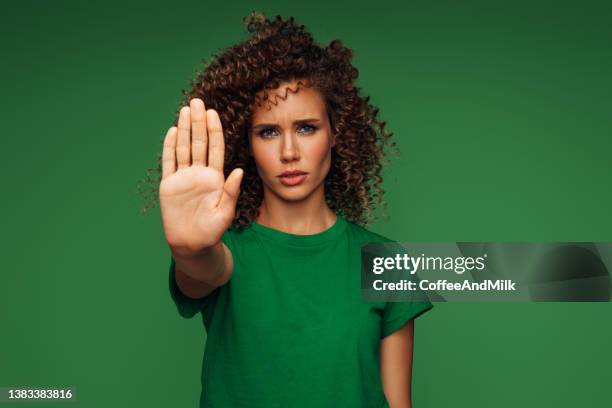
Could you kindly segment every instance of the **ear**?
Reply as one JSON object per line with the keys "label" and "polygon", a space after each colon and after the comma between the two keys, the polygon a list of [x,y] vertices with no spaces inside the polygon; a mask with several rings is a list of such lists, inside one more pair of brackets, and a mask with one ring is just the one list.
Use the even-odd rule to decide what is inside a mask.
{"label": "ear", "polygon": [[334,134],[332,134],[331,141],[331,145],[332,149],[334,146],[335,148],[337,135],[335,132]]}

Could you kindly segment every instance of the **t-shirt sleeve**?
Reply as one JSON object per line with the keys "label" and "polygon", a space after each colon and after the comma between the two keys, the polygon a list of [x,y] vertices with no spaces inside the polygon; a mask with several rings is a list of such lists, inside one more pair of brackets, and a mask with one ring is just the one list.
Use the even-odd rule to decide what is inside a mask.
{"label": "t-shirt sleeve", "polygon": [[419,316],[429,310],[433,308],[433,304],[428,299],[423,299],[415,302],[410,301],[406,302],[387,302],[383,314],[382,319],[381,338],[385,337],[402,327],[409,321]]}
{"label": "t-shirt sleeve", "polygon": [[[209,294],[201,298],[197,299],[191,298],[182,293],[176,282],[175,275],[175,260],[171,255],[169,271],[169,288],[171,297],[175,304],[180,315],[185,318],[191,318],[204,309],[211,307],[214,309],[214,304],[217,299],[221,288],[219,287],[214,290]],[[230,234],[227,231],[222,237],[222,241],[232,252],[232,246]]]}
{"label": "t-shirt sleeve", "polygon": [[210,302],[216,297],[217,290],[218,288],[209,294],[201,298],[197,299],[191,298],[182,293],[176,282],[175,275],[175,260],[171,255],[169,271],[169,285],[170,293],[180,315],[185,318],[191,318],[199,312]]}
{"label": "t-shirt sleeve", "polygon": [[[398,300],[404,298],[406,294],[393,293],[388,297],[396,301],[387,301],[382,315],[381,332],[381,338],[385,337],[402,327],[411,320],[416,318],[434,307],[425,291],[421,290],[419,284],[420,280],[417,275],[410,275],[409,279],[417,285],[415,290],[410,291],[410,296],[406,299],[402,301]],[[402,246],[394,242],[388,244],[387,250],[393,250],[393,253],[404,253],[408,254]]]}

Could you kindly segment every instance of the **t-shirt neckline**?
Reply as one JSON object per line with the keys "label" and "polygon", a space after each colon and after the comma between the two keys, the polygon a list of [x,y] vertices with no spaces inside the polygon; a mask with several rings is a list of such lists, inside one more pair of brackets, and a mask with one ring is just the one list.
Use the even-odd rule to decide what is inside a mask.
{"label": "t-shirt neckline", "polygon": [[322,244],[336,239],[342,234],[346,226],[346,220],[341,215],[336,215],[336,221],[332,226],[325,230],[318,233],[305,235],[289,233],[265,226],[254,221],[252,221],[251,226],[252,230],[257,233],[282,243],[298,246],[306,246]]}

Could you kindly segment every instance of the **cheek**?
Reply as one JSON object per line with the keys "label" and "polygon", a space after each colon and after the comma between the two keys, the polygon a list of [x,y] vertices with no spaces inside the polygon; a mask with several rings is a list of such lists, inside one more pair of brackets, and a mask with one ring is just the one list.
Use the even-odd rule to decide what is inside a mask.
{"label": "cheek", "polygon": [[254,160],[261,173],[268,173],[273,170],[272,167],[274,167],[273,162],[274,164],[273,150],[266,146],[262,146],[257,143],[252,145],[252,152]]}
{"label": "cheek", "polygon": [[317,143],[313,143],[310,147],[310,156],[318,162],[322,163],[326,160],[331,156],[331,148],[330,144],[324,141],[322,141]]}

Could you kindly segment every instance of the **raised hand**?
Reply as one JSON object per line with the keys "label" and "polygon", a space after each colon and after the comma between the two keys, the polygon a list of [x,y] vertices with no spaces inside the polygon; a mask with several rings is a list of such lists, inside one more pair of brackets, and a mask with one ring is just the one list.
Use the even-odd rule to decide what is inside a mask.
{"label": "raised hand", "polygon": [[159,197],[163,226],[166,239],[173,252],[188,256],[193,255],[218,243],[233,221],[243,173],[242,169],[237,168],[232,171],[226,180],[223,173],[224,163],[224,142],[222,126],[217,112],[211,109],[207,111],[202,100],[195,98],[190,101],[190,106],[185,106],[180,110],[178,127],[171,127],[165,136],[162,157],[162,178],[159,190]]}

